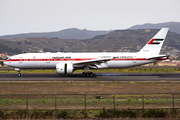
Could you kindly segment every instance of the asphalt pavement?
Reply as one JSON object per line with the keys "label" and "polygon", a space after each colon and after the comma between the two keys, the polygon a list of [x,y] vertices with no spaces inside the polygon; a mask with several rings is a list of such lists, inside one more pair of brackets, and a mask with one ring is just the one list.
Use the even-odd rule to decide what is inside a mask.
{"label": "asphalt pavement", "polygon": [[0,81],[180,81],[180,73],[98,73],[93,77],[84,77],[80,74],[76,73],[77,74],[67,75],[61,75],[54,73],[22,73],[22,76],[20,77],[17,76],[17,73],[1,73],[0,76]]}

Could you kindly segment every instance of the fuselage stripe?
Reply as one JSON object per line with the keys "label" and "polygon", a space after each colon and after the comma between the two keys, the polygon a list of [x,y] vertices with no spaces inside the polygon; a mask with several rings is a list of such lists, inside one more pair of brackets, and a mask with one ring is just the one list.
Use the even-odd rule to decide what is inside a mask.
{"label": "fuselage stripe", "polygon": [[[82,61],[91,60],[95,60],[95,58],[77,58],[79,59],[75,58],[74,59],[72,58],[70,59],[15,59],[7,60],[4,62],[17,61]],[[136,61],[137,61],[140,60],[138,61],[145,60],[149,60],[145,58],[115,58],[110,60],[111,61],[133,61],[131,60]],[[165,60],[168,58],[158,58],[160,59],[155,59],[158,60]]]}

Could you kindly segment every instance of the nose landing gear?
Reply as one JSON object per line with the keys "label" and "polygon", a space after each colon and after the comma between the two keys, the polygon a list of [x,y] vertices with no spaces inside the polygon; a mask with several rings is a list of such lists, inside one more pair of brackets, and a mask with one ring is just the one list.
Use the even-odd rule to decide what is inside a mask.
{"label": "nose landing gear", "polygon": [[14,70],[20,72],[16,75],[19,77],[21,77],[20,69],[18,68],[14,68],[16,69]]}
{"label": "nose landing gear", "polygon": [[21,73],[18,73],[18,77],[21,77]]}

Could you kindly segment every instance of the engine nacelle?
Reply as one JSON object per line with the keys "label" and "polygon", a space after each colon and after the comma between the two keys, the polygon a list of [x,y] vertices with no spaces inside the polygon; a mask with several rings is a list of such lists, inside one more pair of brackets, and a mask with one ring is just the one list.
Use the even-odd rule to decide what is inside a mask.
{"label": "engine nacelle", "polygon": [[56,70],[57,74],[72,74],[73,72],[73,68],[74,70],[73,65],[74,64],[68,63],[59,63],[57,64],[56,65]]}

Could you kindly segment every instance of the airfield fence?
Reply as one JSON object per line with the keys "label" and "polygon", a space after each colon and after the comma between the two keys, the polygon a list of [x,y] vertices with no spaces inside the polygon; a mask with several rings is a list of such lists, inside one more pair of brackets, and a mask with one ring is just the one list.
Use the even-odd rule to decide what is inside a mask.
{"label": "airfield fence", "polygon": [[100,109],[104,108],[109,109],[144,109],[165,108],[180,108],[180,93],[150,93],[142,94],[144,93],[134,94],[88,94],[84,93],[86,94],[1,94],[0,97],[0,110],[22,110],[39,109],[56,109],[54,110],[61,109]]}

